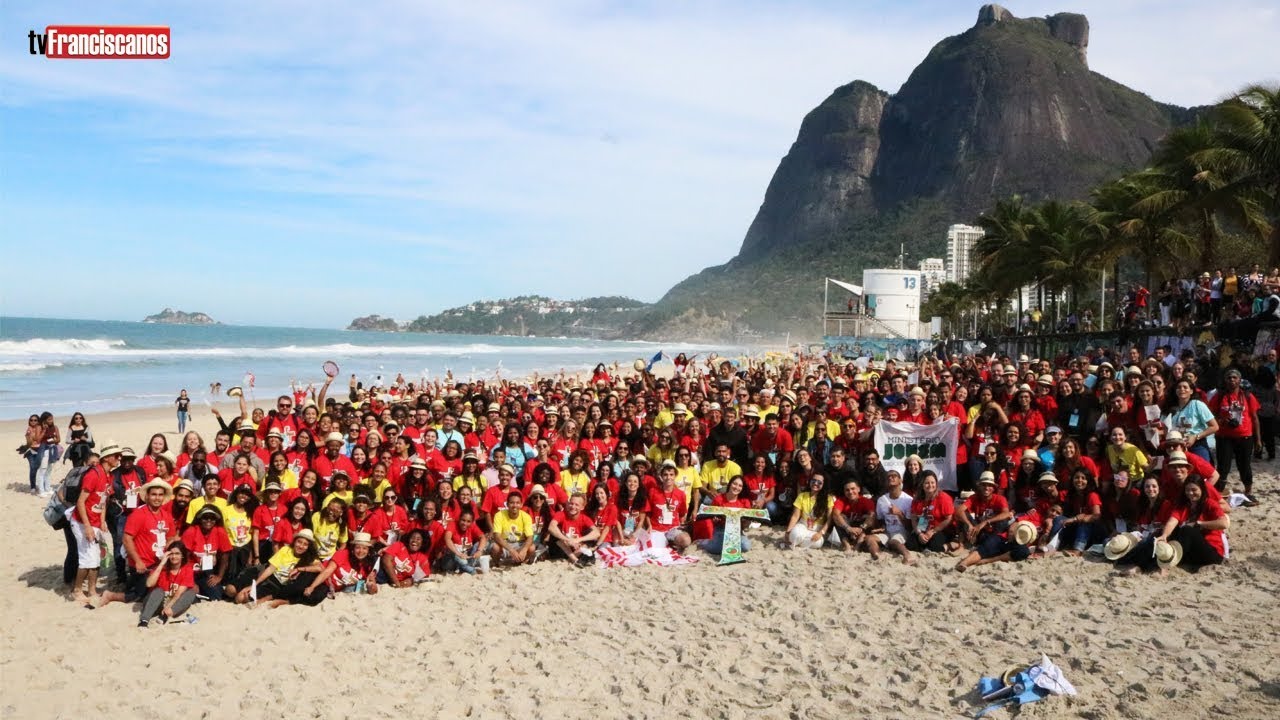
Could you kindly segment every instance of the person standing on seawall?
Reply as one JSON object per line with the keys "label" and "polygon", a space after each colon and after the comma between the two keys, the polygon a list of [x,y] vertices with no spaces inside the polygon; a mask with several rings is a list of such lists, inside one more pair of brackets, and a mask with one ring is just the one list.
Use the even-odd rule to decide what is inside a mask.
{"label": "person standing on seawall", "polygon": [[178,434],[185,433],[185,429],[189,414],[190,399],[186,389],[182,389],[174,404],[177,406]]}

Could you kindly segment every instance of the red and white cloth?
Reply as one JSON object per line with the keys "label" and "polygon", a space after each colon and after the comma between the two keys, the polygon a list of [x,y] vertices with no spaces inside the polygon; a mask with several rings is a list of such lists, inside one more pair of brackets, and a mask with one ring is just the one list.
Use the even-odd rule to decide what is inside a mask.
{"label": "red and white cloth", "polygon": [[698,557],[683,556],[666,546],[665,537],[660,534],[642,532],[637,537],[637,543],[629,546],[612,546],[596,549],[595,555],[600,566],[605,568],[622,567],[633,567],[643,565],[652,565],[668,567],[694,564],[698,562]]}

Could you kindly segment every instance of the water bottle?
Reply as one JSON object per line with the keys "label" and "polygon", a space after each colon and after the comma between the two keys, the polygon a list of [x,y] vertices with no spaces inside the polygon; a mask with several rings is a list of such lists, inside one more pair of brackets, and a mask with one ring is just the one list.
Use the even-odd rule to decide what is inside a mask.
{"label": "water bottle", "polygon": [[199,621],[195,616],[187,615],[185,620],[187,624],[195,624]]}

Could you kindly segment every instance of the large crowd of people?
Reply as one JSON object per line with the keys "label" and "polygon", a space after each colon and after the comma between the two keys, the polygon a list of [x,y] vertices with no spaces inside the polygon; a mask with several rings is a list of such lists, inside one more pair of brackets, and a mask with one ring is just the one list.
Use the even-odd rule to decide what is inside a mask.
{"label": "large crowd of people", "polygon": [[[78,412],[64,431],[50,414],[32,415],[22,451],[31,461],[31,491],[50,496],[46,517],[67,539],[64,581],[73,598],[91,608],[115,601],[142,602],[140,624],[177,617],[195,601],[313,605],[336,593],[375,593],[410,587],[440,573],[478,573],[558,559],[572,566],[592,565],[596,547],[642,545],[719,554],[725,541],[724,519],[699,512],[708,506],[765,510],[778,530],[743,528],[743,550],[767,534],[795,551],[831,548],[915,562],[919,553],[951,554],[957,570],[1054,553],[1102,552],[1126,572],[1212,565],[1229,557],[1230,512],[1254,501],[1254,459],[1273,460],[1280,410],[1275,349],[1225,368],[1131,347],[1046,358],[979,355],[870,363],[803,354],[742,361],[678,358],[671,377],[601,365],[588,377],[414,384],[399,377],[386,387],[363,388],[353,376],[344,394],[331,392],[333,380],[279,396],[270,409],[241,405],[212,438],[187,430],[172,447],[160,431],[134,449],[95,437]],[[945,459],[956,486],[942,489],[938,473],[915,455],[891,470],[873,441],[878,422],[937,424],[956,419],[956,455]],[[54,492],[50,479],[59,458],[74,467]]]}

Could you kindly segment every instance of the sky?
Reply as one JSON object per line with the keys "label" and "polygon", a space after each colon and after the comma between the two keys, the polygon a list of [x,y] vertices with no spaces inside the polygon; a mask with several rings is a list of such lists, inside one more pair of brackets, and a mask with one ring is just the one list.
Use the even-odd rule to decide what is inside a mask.
{"label": "sky", "polygon": [[[406,320],[477,300],[535,293],[565,299],[617,293],[653,302],[677,281],[735,255],[777,163],[790,147],[804,115],[838,86],[859,78],[893,93],[937,41],[971,27],[980,4],[948,1],[675,2],[340,2],[98,3],[0,3],[0,202],[5,262],[0,267],[0,315],[135,320],[169,306],[240,324],[343,328],[353,317],[374,313]],[[1273,0],[1094,2],[1007,2],[1020,18],[1074,10],[1090,17],[1090,68],[1165,102],[1188,105],[1213,103],[1249,82],[1278,81],[1280,14]],[[53,24],[171,25],[172,57],[164,61],[56,61],[29,54],[27,32]]]}

